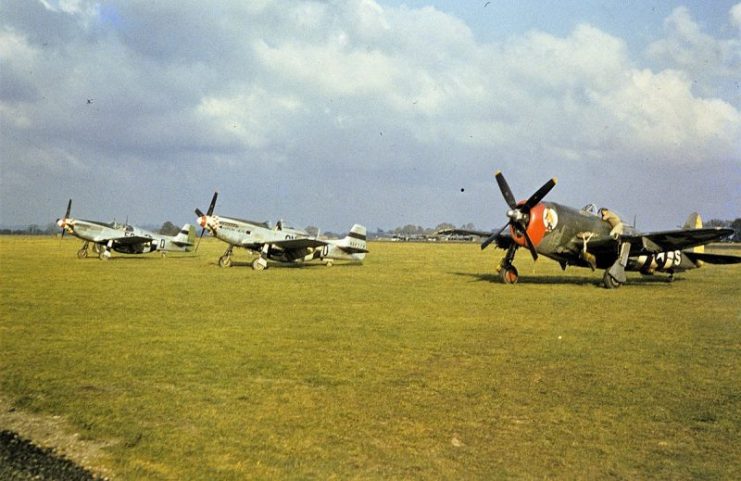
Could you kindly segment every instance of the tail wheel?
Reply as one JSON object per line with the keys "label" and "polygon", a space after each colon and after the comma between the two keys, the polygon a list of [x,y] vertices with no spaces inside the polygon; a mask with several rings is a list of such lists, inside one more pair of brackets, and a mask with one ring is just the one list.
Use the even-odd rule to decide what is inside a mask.
{"label": "tail wheel", "polygon": [[513,266],[509,265],[511,266],[503,267],[502,268],[499,273],[501,279],[504,284],[515,284],[518,282],[519,276],[517,269]]}

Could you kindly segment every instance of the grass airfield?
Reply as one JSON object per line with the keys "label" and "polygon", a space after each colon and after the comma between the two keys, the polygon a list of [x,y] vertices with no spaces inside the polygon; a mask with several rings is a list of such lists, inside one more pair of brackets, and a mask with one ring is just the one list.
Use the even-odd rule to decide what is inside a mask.
{"label": "grass airfield", "polygon": [[740,266],[712,266],[678,275],[674,283],[629,273],[628,284],[614,291],[600,288],[602,272],[561,268],[546,259],[533,263],[525,251],[518,253],[519,285],[499,285],[494,269],[503,251],[480,251],[477,244],[420,244],[370,243],[366,264],[251,270],[247,251],[235,250],[235,267],[221,270],[216,263],[226,244],[205,237],[197,255],[115,255],[109,262],[76,258],[78,239],[0,237],[0,394],[15,415],[65,421],[62,428],[81,442],[104,446],[86,459],[87,464],[116,480],[375,479],[741,479],[741,387],[739,380],[741,325]]}

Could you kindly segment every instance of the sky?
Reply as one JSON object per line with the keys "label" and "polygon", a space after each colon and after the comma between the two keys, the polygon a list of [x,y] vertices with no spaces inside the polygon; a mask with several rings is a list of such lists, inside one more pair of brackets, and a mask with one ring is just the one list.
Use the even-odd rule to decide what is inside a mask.
{"label": "sky", "polygon": [[544,1],[240,0],[213,2],[170,0],[0,0],[0,225],[46,225],[61,217],[71,197],[73,217],[151,225],[195,223],[194,208],[206,209],[214,191],[219,192],[216,214],[345,232],[356,222],[373,231],[411,224],[432,227],[444,222],[492,230],[506,223],[506,206],[493,177],[501,169],[517,198],[526,199],[552,176],[560,179],[546,199],[577,207],[590,203],[610,207],[645,231],[678,227],[695,210],[706,219],[735,219],[741,212],[741,3],[718,1]]}

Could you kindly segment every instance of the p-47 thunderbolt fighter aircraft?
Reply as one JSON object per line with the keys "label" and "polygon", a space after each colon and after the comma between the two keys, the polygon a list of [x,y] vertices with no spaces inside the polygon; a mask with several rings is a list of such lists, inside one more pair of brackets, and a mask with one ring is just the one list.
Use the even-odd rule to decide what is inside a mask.
{"label": "p-47 thunderbolt fighter aircraft", "polygon": [[297,263],[315,260],[322,260],[330,267],[334,260],[344,260],[362,262],[368,252],[366,240],[366,228],[358,224],[354,225],[347,237],[337,240],[321,240],[310,236],[306,231],[285,227],[281,220],[272,229],[267,223],[214,215],[214,210],[218,194],[215,192],[206,214],[198,209],[195,210],[199,224],[203,229],[201,238],[206,229],[219,239],[227,243],[228,248],[218,261],[221,267],[230,267],[233,247],[242,247],[261,255],[251,263],[254,270],[266,269],[268,260],[285,263]]}
{"label": "p-47 thunderbolt fighter aircraft", "polygon": [[160,251],[164,254],[170,251],[190,252],[195,244],[195,227],[189,224],[185,224],[177,236],[169,236],[158,234],[127,224],[106,223],[95,221],[70,218],[72,199],[70,199],[64,217],[57,220],[57,224],[62,230],[62,237],[67,232],[83,240],[83,245],[77,253],[78,258],[86,258],[88,254],[88,247],[91,242],[102,261],[111,258],[111,251],[128,254],[139,254]]}
{"label": "p-47 thunderbolt fighter aircraft", "polygon": [[625,271],[638,271],[644,274],[667,272],[672,277],[675,272],[697,267],[703,263],[726,264],[741,262],[741,257],[709,254],[693,248],[727,237],[733,233],[733,229],[717,228],[702,228],[698,215],[693,214],[684,229],[646,233],[638,232],[634,227],[623,224],[619,217],[607,209],[597,209],[592,205],[578,209],[542,200],[556,184],[556,178],[552,178],[526,200],[517,202],[501,172],[497,171],[496,180],[509,209],[506,214],[509,219],[507,224],[494,233],[459,229],[443,229],[440,234],[476,235],[485,238],[481,245],[482,250],[492,243],[507,251],[497,268],[503,283],[514,284],[518,279],[518,273],[512,262],[519,246],[527,248],[535,261],[541,255],[557,261],[563,269],[570,265],[604,270],[603,283],[606,288],[617,288],[626,282]]}

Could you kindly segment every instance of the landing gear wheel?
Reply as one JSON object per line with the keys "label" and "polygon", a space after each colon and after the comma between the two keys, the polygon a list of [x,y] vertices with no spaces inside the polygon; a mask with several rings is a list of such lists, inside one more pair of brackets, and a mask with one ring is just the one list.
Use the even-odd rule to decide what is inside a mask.
{"label": "landing gear wheel", "polygon": [[518,281],[519,275],[517,270],[513,265],[502,267],[499,273],[500,278],[504,284],[516,284]]}
{"label": "landing gear wheel", "polygon": [[614,279],[609,273],[608,271],[605,271],[603,278],[603,284],[605,288],[610,289],[614,289],[619,288],[622,284]]}
{"label": "landing gear wheel", "polygon": [[326,263],[326,267],[332,267],[333,265],[333,260],[327,260]]}
{"label": "landing gear wheel", "polygon": [[88,250],[84,248],[77,251],[77,256],[80,260],[81,259],[87,258],[88,254]]}
{"label": "landing gear wheel", "polygon": [[111,255],[110,251],[106,250],[107,249],[102,249],[99,254],[99,256],[98,256],[100,260],[106,261],[110,259]]}
{"label": "landing gear wheel", "polygon": [[231,266],[231,257],[227,255],[224,255],[219,258],[219,266],[223,268],[227,268]]}
{"label": "landing gear wheel", "polygon": [[264,270],[267,266],[267,262],[264,258],[260,257],[253,261],[252,266],[253,270],[260,271]]}

